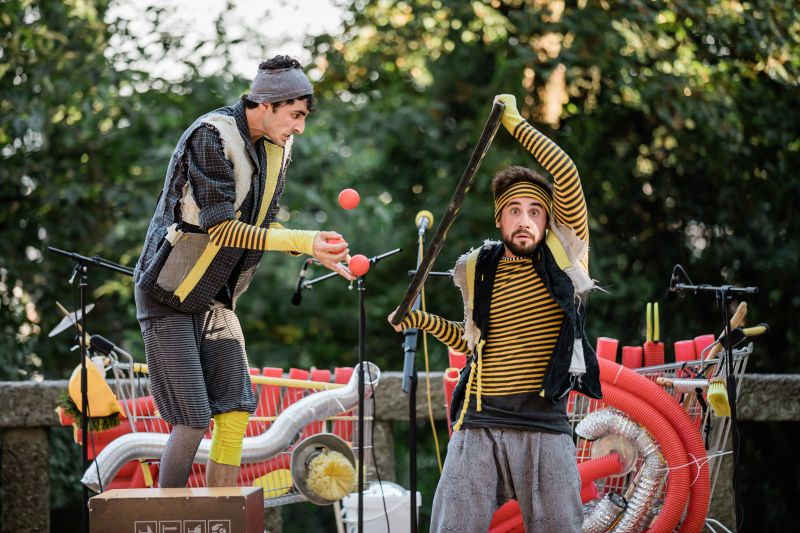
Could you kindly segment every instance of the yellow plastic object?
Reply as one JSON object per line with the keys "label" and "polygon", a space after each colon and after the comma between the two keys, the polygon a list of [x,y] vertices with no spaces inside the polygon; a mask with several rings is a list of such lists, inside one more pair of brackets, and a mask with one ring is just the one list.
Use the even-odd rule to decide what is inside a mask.
{"label": "yellow plastic object", "polygon": [[290,469],[278,469],[272,471],[265,475],[258,478],[253,481],[252,485],[262,487],[265,499],[280,496],[287,493],[292,487],[292,478]]}
{"label": "yellow plastic object", "polygon": [[321,497],[331,501],[336,501],[341,499],[351,491],[356,479],[356,473],[353,465],[341,453],[334,451],[328,451],[319,454],[309,462],[307,484],[308,488]]}
{"label": "yellow plastic object", "polygon": [[722,378],[717,377],[710,380],[710,382],[707,394],[707,400],[714,412],[719,417],[729,417],[731,414],[728,396],[726,386]]}
{"label": "yellow plastic object", "polygon": [[[87,356],[86,360],[87,374],[87,395],[89,411],[89,416],[93,418],[109,416],[118,413],[125,417],[118,404],[117,398],[94,363]],[[81,366],[77,365],[71,376],[68,385],[68,394],[79,410],[82,408],[81,381]]]}

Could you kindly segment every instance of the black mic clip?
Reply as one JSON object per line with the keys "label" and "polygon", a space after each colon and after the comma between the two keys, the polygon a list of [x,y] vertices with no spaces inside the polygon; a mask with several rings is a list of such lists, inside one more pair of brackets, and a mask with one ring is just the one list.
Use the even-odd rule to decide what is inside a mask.
{"label": "black mic clip", "polygon": [[306,271],[310,263],[313,262],[313,259],[308,259],[304,261],[303,265],[300,270],[294,293],[293,293],[291,301],[292,305],[300,305],[302,298],[302,290],[305,288],[304,283],[306,275]]}

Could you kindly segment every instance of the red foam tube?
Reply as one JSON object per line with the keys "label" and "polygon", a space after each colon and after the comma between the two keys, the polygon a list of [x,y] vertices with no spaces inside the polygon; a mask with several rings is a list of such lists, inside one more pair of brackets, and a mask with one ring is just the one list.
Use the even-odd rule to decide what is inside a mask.
{"label": "red foam tube", "polygon": [[616,360],[616,353],[618,345],[618,340],[613,338],[603,337],[598,337],[596,343],[596,354],[598,358],[602,358],[614,361]]}
{"label": "red foam tube", "polygon": [[447,423],[449,435],[452,435],[452,422],[450,419],[450,408],[453,392],[460,376],[459,371],[455,368],[450,367],[446,370],[443,378],[443,382],[445,399],[445,410],[447,419]]}
{"label": "red foam tube", "polygon": [[672,425],[685,445],[686,451],[694,462],[686,469],[682,468],[671,474],[670,487],[676,473],[688,469],[690,478],[692,480],[690,498],[687,513],[679,531],[683,533],[698,533],[703,530],[710,500],[710,483],[708,466],[706,460],[707,454],[700,434],[691,418],[682,408],[664,389],[653,382],[621,366],[605,360],[598,360],[600,368],[601,381],[619,386],[623,389],[648,400]]}
{"label": "red foam tube", "polygon": [[641,368],[643,359],[641,346],[623,346],[622,351],[622,365],[628,368]]}
{"label": "red foam tube", "polygon": [[449,367],[459,369],[465,368],[467,358],[466,354],[449,349],[448,351]]}
{"label": "red foam tube", "polygon": [[704,349],[714,342],[717,338],[712,334],[705,334],[694,337],[695,349],[698,358],[700,357]]}

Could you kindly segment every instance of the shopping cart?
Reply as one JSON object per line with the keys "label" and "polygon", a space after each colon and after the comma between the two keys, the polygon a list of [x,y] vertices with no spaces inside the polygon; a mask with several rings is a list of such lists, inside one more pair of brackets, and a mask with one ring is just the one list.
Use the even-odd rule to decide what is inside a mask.
{"label": "shopping cart", "polygon": [[[678,406],[688,414],[692,424],[704,444],[706,457],[702,459],[689,458],[686,465],[678,465],[678,468],[694,466],[697,472],[702,465],[707,465],[711,494],[712,494],[724,455],[731,424],[730,417],[717,417],[704,398],[708,380],[717,370],[720,364],[720,359],[705,359],[705,355],[713,346],[708,346],[698,360],[629,369],[648,380],[659,383],[659,387],[667,384],[666,390]],[[588,512],[608,493],[629,495],[637,481],[637,477],[644,460],[633,448],[621,453],[619,447],[625,443],[618,440],[608,445],[598,445],[599,441],[591,442],[576,435],[575,428],[592,413],[608,408],[607,402],[571,392],[568,401],[568,417],[576,437],[576,461],[581,465],[600,458],[612,451],[621,455],[619,469],[583,486],[591,485],[592,493],[581,492]],[[498,527],[495,531],[523,531],[517,503],[510,502],[498,510],[492,525]],[[463,354],[450,352],[450,366],[445,373],[444,384],[449,413],[449,401],[459,374],[459,369],[464,367],[466,359]],[[735,376],[742,377],[754,347],[750,344],[746,348],[733,350]],[[658,490],[655,505],[651,508],[648,522],[652,521],[660,512],[670,479],[668,474]],[[682,381],[696,384],[690,389],[682,388],[678,383]],[[707,507],[701,511],[707,513]],[[695,461],[695,465],[688,464]]]}
{"label": "shopping cart", "polygon": [[[267,460],[242,465],[237,482],[238,486],[259,486],[263,488],[265,508],[309,500],[316,503],[330,503],[318,501],[294,481],[292,473],[293,455],[296,461],[310,458],[307,442],[321,443],[353,458],[357,452],[358,411],[355,407],[322,420],[312,420],[287,442],[284,450]],[[120,436],[132,433],[169,433],[170,427],[159,415],[152,398],[146,365],[136,363],[131,355],[117,346],[103,358],[107,381],[116,395],[124,416],[118,426],[108,430],[91,432],[88,441],[90,459],[95,459],[105,447]],[[337,368],[333,371],[317,369],[308,370],[292,368],[286,374],[282,368],[267,367],[262,369],[250,368],[252,384],[258,401],[256,410],[249,420],[245,437],[254,437],[264,434],[287,408],[318,392],[339,389],[349,382],[354,368]],[[112,482],[102,489],[153,487],[157,478],[160,461],[148,459],[128,462],[114,477]],[[365,402],[364,423],[364,473],[368,480],[374,476],[372,441],[373,402]],[[193,464],[188,483],[189,487],[205,487],[205,465]],[[82,432],[75,428],[75,439],[78,444],[83,444]],[[74,424],[74,420],[62,414],[62,425]],[[337,444],[343,442],[346,449],[336,450]],[[205,438],[212,436],[210,430]]]}
{"label": "shopping cart", "polygon": [[[665,389],[671,393],[677,404],[681,405],[694,422],[703,440],[707,453],[707,462],[712,495],[726,450],[727,442],[731,426],[731,417],[717,417],[705,399],[705,387],[700,386],[688,391],[679,391],[669,386]],[[720,363],[719,359],[700,360],[666,364],[632,369],[636,373],[652,381],[660,381],[668,383],[673,379],[707,379]],[[590,413],[606,406],[602,400],[594,400],[582,395],[572,393],[570,397],[568,408],[568,416],[573,429]],[[628,466],[629,473],[619,476],[610,476],[597,481],[598,492],[600,496],[609,492],[626,493],[641,462],[640,457],[635,463]],[[753,351],[753,344],[733,351],[734,363],[734,371],[737,378],[737,396],[741,389],[741,377],[745,371],[749,357]],[[591,442],[578,437],[576,443],[576,460],[580,463],[598,456],[598,451],[592,452],[593,447]]]}

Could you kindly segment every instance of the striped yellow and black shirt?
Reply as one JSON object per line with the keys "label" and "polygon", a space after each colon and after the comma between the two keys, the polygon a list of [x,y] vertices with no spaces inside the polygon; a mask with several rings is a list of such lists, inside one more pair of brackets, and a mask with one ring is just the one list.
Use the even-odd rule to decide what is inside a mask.
{"label": "striped yellow and black shirt", "polygon": [[[558,338],[563,320],[563,312],[547,291],[529,260],[515,260],[503,259],[498,265],[490,308],[489,337],[483,349],[482,392],[484,396],[498,396],[529,392],[537,392],[541,389],[543,376]],[[466,351],[462,324],[448,321],[437,316],[416,311],[409,314],[402,324],[405,329],[415,327],[425,330],[456,351]],[[473,379],[472,394],[476,393],[477,382]]]}

